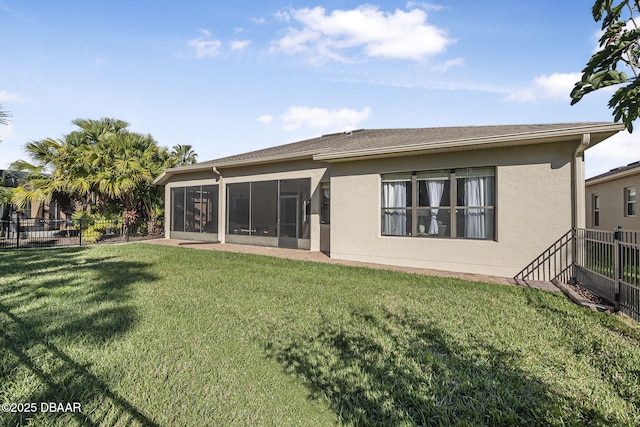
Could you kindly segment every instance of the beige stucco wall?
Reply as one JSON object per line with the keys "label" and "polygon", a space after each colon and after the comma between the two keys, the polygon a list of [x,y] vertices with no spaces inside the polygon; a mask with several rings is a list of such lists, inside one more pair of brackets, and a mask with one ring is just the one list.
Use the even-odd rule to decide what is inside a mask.
{"label": "beige stucco wall", "polygon": [[[333,163],[331,167],[331,258],[503,276],[514,276],[550,245],[572,227],[572,174],[575,168],[572,164],[576,147],[575,143],[546,144],[384,159]],[[439,239],[387,236],[381,236],[381,173],[470,167],[496,166],[496,241],[487,241],[456,239]]]}
{"label": "beige stucco wall", "polygon": [[[640,190],[640,169],[637,172],[631,175],[595,184],[588,184],[586,187],[586,204],[587,228],[613,231],[618,226],[628,230],[640,230],[640,216],[629,217],[625,215],[624,189],[630,187],[636,186],[636,191]],[[595,226],[593,222],[593,195],[598,193],[600,200],[600,222],[599,226]]]}
{"label": "beige stucco wall", "polygon": [[[166,202],[165,219],[166,238],[191,239],[195,240],[210,239],[225,242],[226,218],[226,184],[237,183],[290,179],[311,178],[311,210],[310,251],[320,251],[320,219],[319,215],[320,195],[320,182],[329,182],[328,169],[328,164],[315,162],[308,160],[299,161],[285,162],[251,166],[251,167],[218,168],[221,176],[216,175],[213,171],[177,175],[171,178],[169,183],[165,184],[165,198]],[[170,232],[170,226],[171,222],[169,201],[171,188],[192,185],[210,185],[219,184],[219,208],[218,217],[219,231],[217,235],[213,235],[205,233],[192,233]],[[250,244],[250,236],[239,236],[249,238],[246,243]]]}

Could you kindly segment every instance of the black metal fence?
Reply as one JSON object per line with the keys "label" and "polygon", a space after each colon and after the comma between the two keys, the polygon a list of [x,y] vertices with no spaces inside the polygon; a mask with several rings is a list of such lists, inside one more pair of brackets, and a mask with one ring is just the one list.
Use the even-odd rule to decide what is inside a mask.
{"label": "black metal fence", "polygon": [[85,218],[70,220],[26,219],[18,217],[13,219],[0,222],[0,250],[8,249],[69,246],[80,246],[92,244],[119,243],[129,241],[133,239],[138,240],[149,238],[158,238],[164,236],[164,221],[160,219],[137,219],[125,222],[121,219],[101,219]]}
{"label": "black metal fence", "polygon": [[640,231],[623,230],[619,228],[615,231],[585,230],[581,229],[577,230],[575,243],[576,247],[575,278],[580,284],[591,291],[616,304],[621,311],[640,322]]}
{"label": "black metal fence", "polygon": [[514,279],[522,281],[551,281],[555,279],[565,282],[571,279],[573,274],[574,254],[574,238],[575,230],[571,229],[546,249],[534,260],[517,274]]}
{"label": "black metal fence", "polygon": [[565,283],[573,280],[586,289],[612,303],[621,311],[640,322],[640,231],[623,230],[619,228],[614,231],[587,229],[572,229],[555,242],[529,265],[514,277],[517,282],[531,280],[550,281],[555,279]]}

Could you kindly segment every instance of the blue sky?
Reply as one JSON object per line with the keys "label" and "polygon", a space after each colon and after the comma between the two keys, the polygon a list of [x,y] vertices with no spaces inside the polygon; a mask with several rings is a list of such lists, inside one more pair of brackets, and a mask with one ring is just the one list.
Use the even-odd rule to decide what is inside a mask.
{"label": "blue sky", "polygon": [[[469,2],[458,0],[431,2],[354,1],[286,2],[273,0],[197,1],[72,1],[0,0],[0,102],[12,115],[11,125],[0,127],[0,169],[25,156],[22,148],[27,141],[59,137],[73,130],[72,119],[112,117],[130,122],[133,131],[151,134],[161,145],[192,144],[202,161],[350,129],[544,123],[613,120],[606,105],[611,92],[591,94],[572,107],[568,94],[597,45],[598,24],[590,16],[591,1],[563,0]],[[587,177],[640,159],[640,130],[635,134],[622,133],[587,151]]]}

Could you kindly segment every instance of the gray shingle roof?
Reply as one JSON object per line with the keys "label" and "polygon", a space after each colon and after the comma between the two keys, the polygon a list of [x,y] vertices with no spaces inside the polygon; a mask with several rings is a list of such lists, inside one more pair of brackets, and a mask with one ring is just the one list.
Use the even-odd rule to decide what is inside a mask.
{"label": "gray shingle roof", "polygon": [[[597,143],[623,129],[623,125],[606,122],[579,122],[573,123],[479,126],[419,128],[382,129],[363,130],[325,135],[315,138],[202,162],[192,165],[170,169],[163,173],[179,173],[216,167],[220,168],[307,158],[322,161],[371,155],[380,156],[434,150],[446,150],[469,149],[499,142],[538,140],[542,141],[546,138],[575,137],[585,133],[598,133],[598,138],[592,138],[592,143]],[[160,177],[155,181],[163,181],[165,177]]]}
{"label": "gray shingle roof", "polygon": [[422,144],[435,144],[450,145],[461,141],[503,136],[528,134],[586,127],[597,125],[610,124],[605,122],[582,122],[578,123],[540,124],[485,126],[444,127],[359,130],[347,133],[337,133],[283,145],[226,157],[199,163],[201,165],[221,166],[244,161],[256,161],[289,156],[293,158],[298,157],[318,155],[335,155],[355,151],[364,150],[392,148]]}
{"label": "gray shingle roof", "polygon": [[634,169],[640,169],[640,161],[636,161],[625,165],[627,166],[622,166],[612,169],[609,171],[596,176],[590,178],[586,180],[587,184],[593,181],[614,176]]}

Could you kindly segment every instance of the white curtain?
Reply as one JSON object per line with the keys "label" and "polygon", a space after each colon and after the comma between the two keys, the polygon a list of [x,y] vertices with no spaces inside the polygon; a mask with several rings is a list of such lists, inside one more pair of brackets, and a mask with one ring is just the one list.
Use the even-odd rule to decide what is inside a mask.
{"label": "white curtain", "polygon": [[439,231],[439,228],[437,220],[437,215],[439,211],[439,207],[442,199],[443,192],[445,185],[445,180],[427,180],[427,190],[429,201],[431,218],[430,219],[430,223],[428,231],[428,235],[437,235]]}
{"label": "white curtain", "polygon": [[493,198],[493,177],[473,177],[471,178],[466,178],[464,184],[464,205],[473,207],[465,209],[465,237],[484,239],[493,236],[493,223],[491,215],[492,211],[489,209],[474,207],[472,206],[489,206]]}
{"label": "white curtain", "polygon": [[[383,205],[385,208],[398,207],[406,207],[406,194],[407,182],[399,182],[383,182]],[[406,223],[407,225],[406,209],[393,209],[395,210],[385,209],[383,219],[383,234],[394,235],[406,235]]]}

